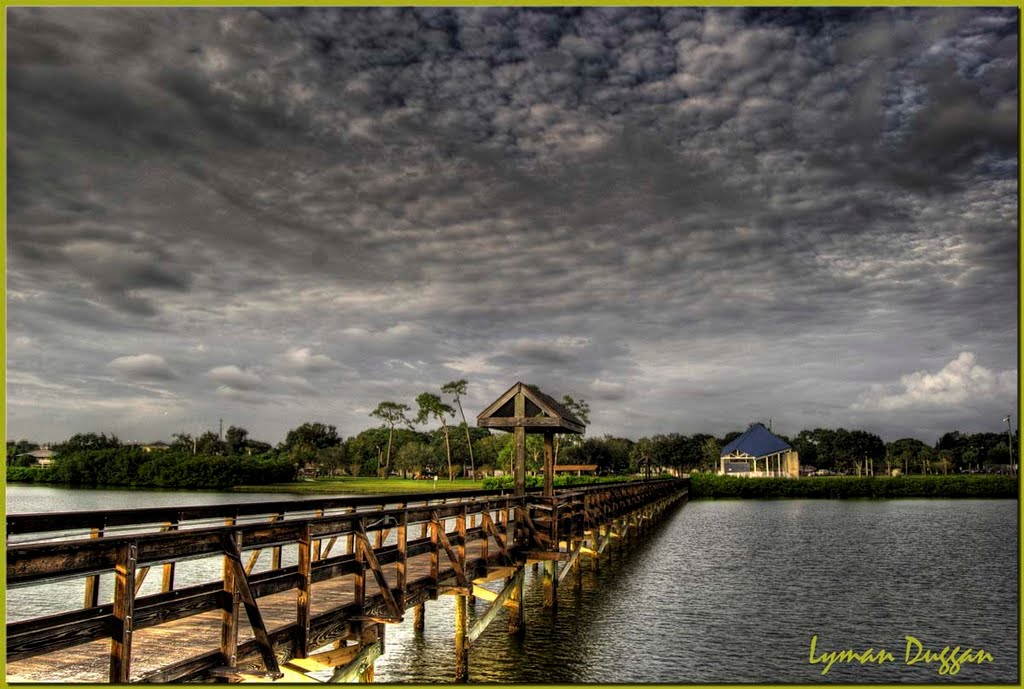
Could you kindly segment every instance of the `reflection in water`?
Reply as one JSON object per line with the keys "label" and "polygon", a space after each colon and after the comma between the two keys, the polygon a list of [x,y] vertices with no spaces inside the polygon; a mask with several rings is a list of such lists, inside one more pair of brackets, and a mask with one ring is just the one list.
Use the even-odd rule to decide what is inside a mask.
{"label": "reflection in water", "polygon": [[[486,631],[469,653],[471,682],[534,683],[846,682],[855,683],[1015,682],[1017,678],[1017,503],[1013,501],[896,501],[726,501],[689,503],[598,574],[584,567],[581,588],[577,589],[572,574],[561,586],[557,614],[542,609],[542,574],[527,573],[525,639],[509,638],[504,613]],[[421,638],[412,632],[412,614],[404,623],[387,627],[386,652],[376,663],[378,682],[451,682],[454,670],[454,609],[452,596],[427,603],[427,629]],[[941,648],[947,644],[983,647],[996,657],[992,664],[966,666],[954,677],[937,675],[939,665],[907,667],[903,661],[907,633]],[[814,633],[833,650],[887,647],[899,661],[882,666],[835,665],[826,676],[808,662],[809,640]],[[488,608],[479,600],[470,624]]]}

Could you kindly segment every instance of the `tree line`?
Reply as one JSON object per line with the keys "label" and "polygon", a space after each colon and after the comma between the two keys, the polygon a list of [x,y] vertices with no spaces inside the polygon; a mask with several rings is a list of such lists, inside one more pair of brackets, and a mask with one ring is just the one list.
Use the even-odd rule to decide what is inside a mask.
{"label": "tree line", "polygon": [[[222,436],[212,430],[199,434],[175,433],[167,450],[121,454],[108,452],[132,449],[111,433],[79,433],[54,447],[54,471],[75,473],[67,467],[79,466],[78,475],[93,480],[108,470],[85,471],[83,457],[100,452],[107,461],[119,457],[113,466],[130,467],[173,465],[179,468],[160,473],[154,467],[142,472],[114,471],[122,482],[130,474],[139,480],[185,483],[188,470],[202,475],[204,466],[230,466],[212,458],[248,459],[238,467],[262,466],[278,481],[283,475],[414,476],[476,477],[511,472],[512,435],[469,426],[461,402],[467,391],[468,381],[459,379],[420,394],[410,403],[384,399],[368,415],[381,423],[345,439],[334,425],[308,421],[290,430],[277,446],[252,438],[248,430],[232,424]],[[862,430],[815,428],[789,437],[777,434],[799,452],[801,465],[831,472],[861,475],[900,472],[927,474],[962,473],[1010,463],[1010,446],[1007,434],[947,432],[932,446],[912,437],[884,443],[879,436]],[[636,440],[613,436],[555,435],[556,464],[594,465],[600,475],[717,471],[722,448],[743,433],[737,430],[720,437],[708,434],[658,434]],[[7,442],[7,467],[32,466],[36,458],[24,455],[40,446],[23,440]],[[527,470],[538,473],[543,466],[543,441],[539,435],[527,435]],[[586,425],[590,422],[590,405],[585,401],[565,394],[560,403]],[[237,477],[238,482],[264,483],[268,480],[240,481],[247,470],[238,469],[234,478],[217,475],[218,486]]]}

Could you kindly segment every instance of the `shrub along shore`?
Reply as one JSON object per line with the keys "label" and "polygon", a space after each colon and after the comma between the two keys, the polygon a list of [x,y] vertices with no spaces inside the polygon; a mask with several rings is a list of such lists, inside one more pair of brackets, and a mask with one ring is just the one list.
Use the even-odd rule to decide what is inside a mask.
{"label": "shrub along shore", "polygon": [[856,498],[1018,498],[1018,483],[1015,477],[1000,475],[957,475],[841,477],[759,478],[724,476],[706,473],[691,474],[690,499],[719,498],[818,498],[833,499]]}
{"label": "shrub along shore", "polygon": [[146,488],[197,488],[222,489],[247,484],[274,483],[292,481],[296,475],[296,468],[290,460],[271,457],[252,456],[234,457],[194,455],[168,452],[145,453],[141,448],[119,448],[77,452],[60,457],[52,467],[7,466],[6,481],[11,482],[24,482],[57,484],[80,487],[120,486]]}

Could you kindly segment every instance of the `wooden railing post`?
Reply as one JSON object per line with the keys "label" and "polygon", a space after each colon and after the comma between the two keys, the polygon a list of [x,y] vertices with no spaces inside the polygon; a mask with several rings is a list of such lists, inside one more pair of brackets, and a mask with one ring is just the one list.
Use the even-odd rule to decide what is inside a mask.
{"label": "wooden railing post", "polygon": [[[430,533],[431,544],[430,557],[430,570],[431,586],[435,592],[439,584],[439,566],[440,540],[438,534],[438,526],[432,519],[429,526],[431,526]],[[440,527],[443,528],[443,521]]]}
{"label": "wooden railing post", "polygon": [[[272,548],[271,566],[271,570],[276,570],[281,568],[282,564],[282,546],[276,546]],[[284,518],[284,513],[277,513],[272,519],[272,521],[280,520]]]}
{"label": "wooden railing post", "polygon": [[[363,615],[365,611],[365,571],[366,567],[362,547],[355,550],[356,558],[357,570],[354,575],[354,586],[353,593],[355,602],[358,606],[360,615]],[[359,519],[359,525],[355,531],[363,532],[362,519]],[[349,537],[353,542],[355,537],[353,532]]]}
{"label": "wooden railing post", "polygon": [[[229,556],[225,554],[223,560],[223,587],[224,605],[222,616],[220,649],[223,656],[224,663],[229,667],[235,667],[237,660],[237,653],[239,618],[240,598],[239,588],[236,579],[236,570]],[[238,534],[230,534],[225,538],[232,538],[238,543]],[[229,525],[233,525],[235,521],[233,517],[227,521]]]}
{"label": "wooden railing post", "polygon": [[[488,504],[483,512],[480,513],[480,525],[482,530],[481,549],[480,551],[482,559],[486,562],[488,560],[489,546],[489,541],[487,531],[487,524],[492,523],[490,505]],[[477,521],[474,518],[474,523]]]}
{"label": "wooden railing post", "polygon": [[298,573],[300,578],[298,587],[296,620],[299,630],[296,655],[301,658],[307,657],[310,651],[309,644],[311,617],[311,565],[313,556],[310,526],[308,522],[304,525],[298,544]]}
{"label": "wooden railing post", "polygon": [[[354,529],[347,537],[346,541],[347,543],[346,548],[347,548],[346,552],[349,554],[353,554],[355,552]],[[347,510],[348,514],[353,514],[357,511],[355,507],[352,507]]]}
{"label": "wooden railing post", "polygon": [[[312,542],[312,549],[311,561],[317,561],[321,559],[322,541],[320,538]],[[323,517],[325,513],[323,509],[318,509],[315,513],[318,518]]]}
{"label": "wooden railing post", "polygon": [[[175,569],[176,563],[172,561],[164,564],[162,570],[162,578],[161,591],[165,593],[174,590]],[[165,531],[174,531],[178,530],[178,520],[165,521],[164,528]]]}
{"label": "wooden railing post", "polygon": [[[378,527],[376,532],[374,548],[379,549],[383,546],[385,538],[385,520],[381,519],[378,523]],[[378,505],[379,512],[384,512],[386,505]]]}
{"label": "wooden railing post", "polygon": [[130,676],[134,607],[135,577],[137,558],[137,543],[131,542],[120,548],[115,573],[113,612],[114,626],[110,653],[109,682],[114,683],[128,683]]}
{"label": "wooden railing post", "polygon": [[456,550],[460,566],[465,570],[466,564],[466,550],[467,528],[467,506],[463,504],[456,520],[456,529],[459,539],[459,543]]}
{"label": "wooden railing post", "polygon": [[399,591],[399,606],[403,611],[405,608],[405,599],[407,584],[407,538],[408,518],[407,505],[401,502],[400,507],[403,510],[399,518],[399,523],[397,529],[396,538],[399,557],[396,567],[396,585]]}
{"label": "wooden railing post", "polygon": [[[100,575],[92,575],[85,578],[84,605],[85,608],[96,607],[99,603],[99,597]],[[90,538],[101,538],[104,534],[104,529],[100,527],[91,529]]]}

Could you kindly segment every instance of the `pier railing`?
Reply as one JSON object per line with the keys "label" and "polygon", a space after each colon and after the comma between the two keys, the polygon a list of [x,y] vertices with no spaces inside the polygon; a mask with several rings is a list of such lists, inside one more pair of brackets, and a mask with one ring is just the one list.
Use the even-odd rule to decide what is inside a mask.
{"label": "pier railing", "polygon": [[[67,578],[83,580],[83,607],[7,624],[7,664],[73,648],[109,640],[107,662],[109,681],[184,681],[261,665],[271,676],[279,676],[279,660],[302,657],[333,641],[359,635],[367,624],[400,621],[405,609],[437,596],[441,587],[472,591],[472,578],[485,575],[489,567],[520,565],[530,553],[561,551],[591,528],[685,489],[683,480],[587,485],[558,492],[554,497],[510,495],[510,491],[468,491],[145,509],[7,515],[7,588],[44,586]],[[193,647],[181,659],[159,645],[159,639],[145,639],[150,665],[143,666],[131,652],[138,634],[148,629],[169,627],[186,618],[204,619],[219,630],[219,647]],[[222,566],[208,580],[184,586],[176,585],[176,568],[180,563],[216,557]],[[159,592],[139,596],[143,584],[153,569],[161,572]],[[284,607],[265,606],[259,601],[293,590],[297,592]],[[113,577],[112,601],[100,602],[100,577]],[[250,630],[252,639],[240,639],[240,627]]]}

